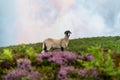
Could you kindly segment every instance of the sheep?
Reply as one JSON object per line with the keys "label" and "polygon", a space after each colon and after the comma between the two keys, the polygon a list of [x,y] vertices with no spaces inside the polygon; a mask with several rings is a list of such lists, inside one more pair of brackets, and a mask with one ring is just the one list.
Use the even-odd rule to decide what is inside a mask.
{"label": "sheep", "polygon": [[68,46],[69,40],[69,39],[71,32],[68,30],[67,30],[64,32],[65,36],[64,38],[56,39],[49,38],[44,40],[43,43],[43,48],[41,49],[43,49],[42,53],[45,52],[47,52],[51,49],[61,49],[61,51],[64,51],[64,48]]}

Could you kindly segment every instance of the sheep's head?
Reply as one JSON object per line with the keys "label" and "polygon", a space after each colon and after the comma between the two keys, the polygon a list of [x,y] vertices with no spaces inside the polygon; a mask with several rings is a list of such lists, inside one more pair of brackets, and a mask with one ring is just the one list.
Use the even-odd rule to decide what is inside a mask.
{"label": "sheep's head", "polygon": [[72,32],[68,30],[63,33],[69,37],[71,33]]}

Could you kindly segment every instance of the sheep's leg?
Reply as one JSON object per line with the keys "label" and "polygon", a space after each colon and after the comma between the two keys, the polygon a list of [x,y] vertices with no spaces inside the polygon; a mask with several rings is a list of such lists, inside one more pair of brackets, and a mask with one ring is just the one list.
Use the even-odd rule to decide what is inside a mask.
{"label": "sheep's leg", "polygon": [[48,50],[47,49],[43,49],[41,53],[48,52]]}
{"label": "sheep's leg", "polygon": [[48,50],[44,50],[44,52],[48,52]]}
{"label": "sheep's leg", "polygon": [[44,51],[47,52],[50,50],[46,47],[45,49],[44,47]]}
{"label": "sheep's leg", "polygon": [[65,48],[61,47],[61,51],[64,51],[64,49]]}
{"label": "sheep's leg", "polygon": [[46,44],[44,42],[44,50],[43,48],[44,52],[48,52]]}

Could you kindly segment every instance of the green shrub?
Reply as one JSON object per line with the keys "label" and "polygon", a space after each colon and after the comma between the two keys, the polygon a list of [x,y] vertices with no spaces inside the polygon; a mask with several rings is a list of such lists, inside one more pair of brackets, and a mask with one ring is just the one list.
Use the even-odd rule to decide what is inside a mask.
{"label": "green shrub", "polygon": [[6,60],[13,61],[12,52],[12,50],[5,48],[7,49],[4,49],[2,54],[1,55],[1,60]]}
{"label": "green shrub", "polygon": [[94,55],[94,60],[88,63],[90,66],[97,67],[102,75],[103,74],[110,76],[113,76],[119,74],[119,73],[116,66],[113,64],[113,59],[111,57],[112,51],[110,49],[105,51],[100,47],[96,47],[98,46],[94,47],[96,46],[88,48],[88,51]]}
{"label": "green shrub", "polygon": [[18,51],[21,52],[25,52],[26,48],[27,48],[25,44],[22,44],[18,45]]}
{"label": "green shrub", "polygon": [[27,53],[28,57],[30,60],[34,60],[35,59],[37,54],[33,48],[32,47],[28,47],[30,48],[27,48],[25,52]]}

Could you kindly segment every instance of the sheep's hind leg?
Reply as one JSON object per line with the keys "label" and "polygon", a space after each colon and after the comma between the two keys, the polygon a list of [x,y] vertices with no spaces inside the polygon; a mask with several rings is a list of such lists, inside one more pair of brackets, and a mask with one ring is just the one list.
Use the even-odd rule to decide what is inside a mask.
{"label": "sheep's hind leg", "polygon": [[48,50],[43,50],[46,52],[48,52]]}
{"label": "sheep's hind leg", "polygon": [[44,52],[48,52],[47,47],[45,47],[44,50]]}
{"label": "sheep's hind leg", "polygon": [[65,48],[61,47],[61,51],[64,51],[64,49]]}

